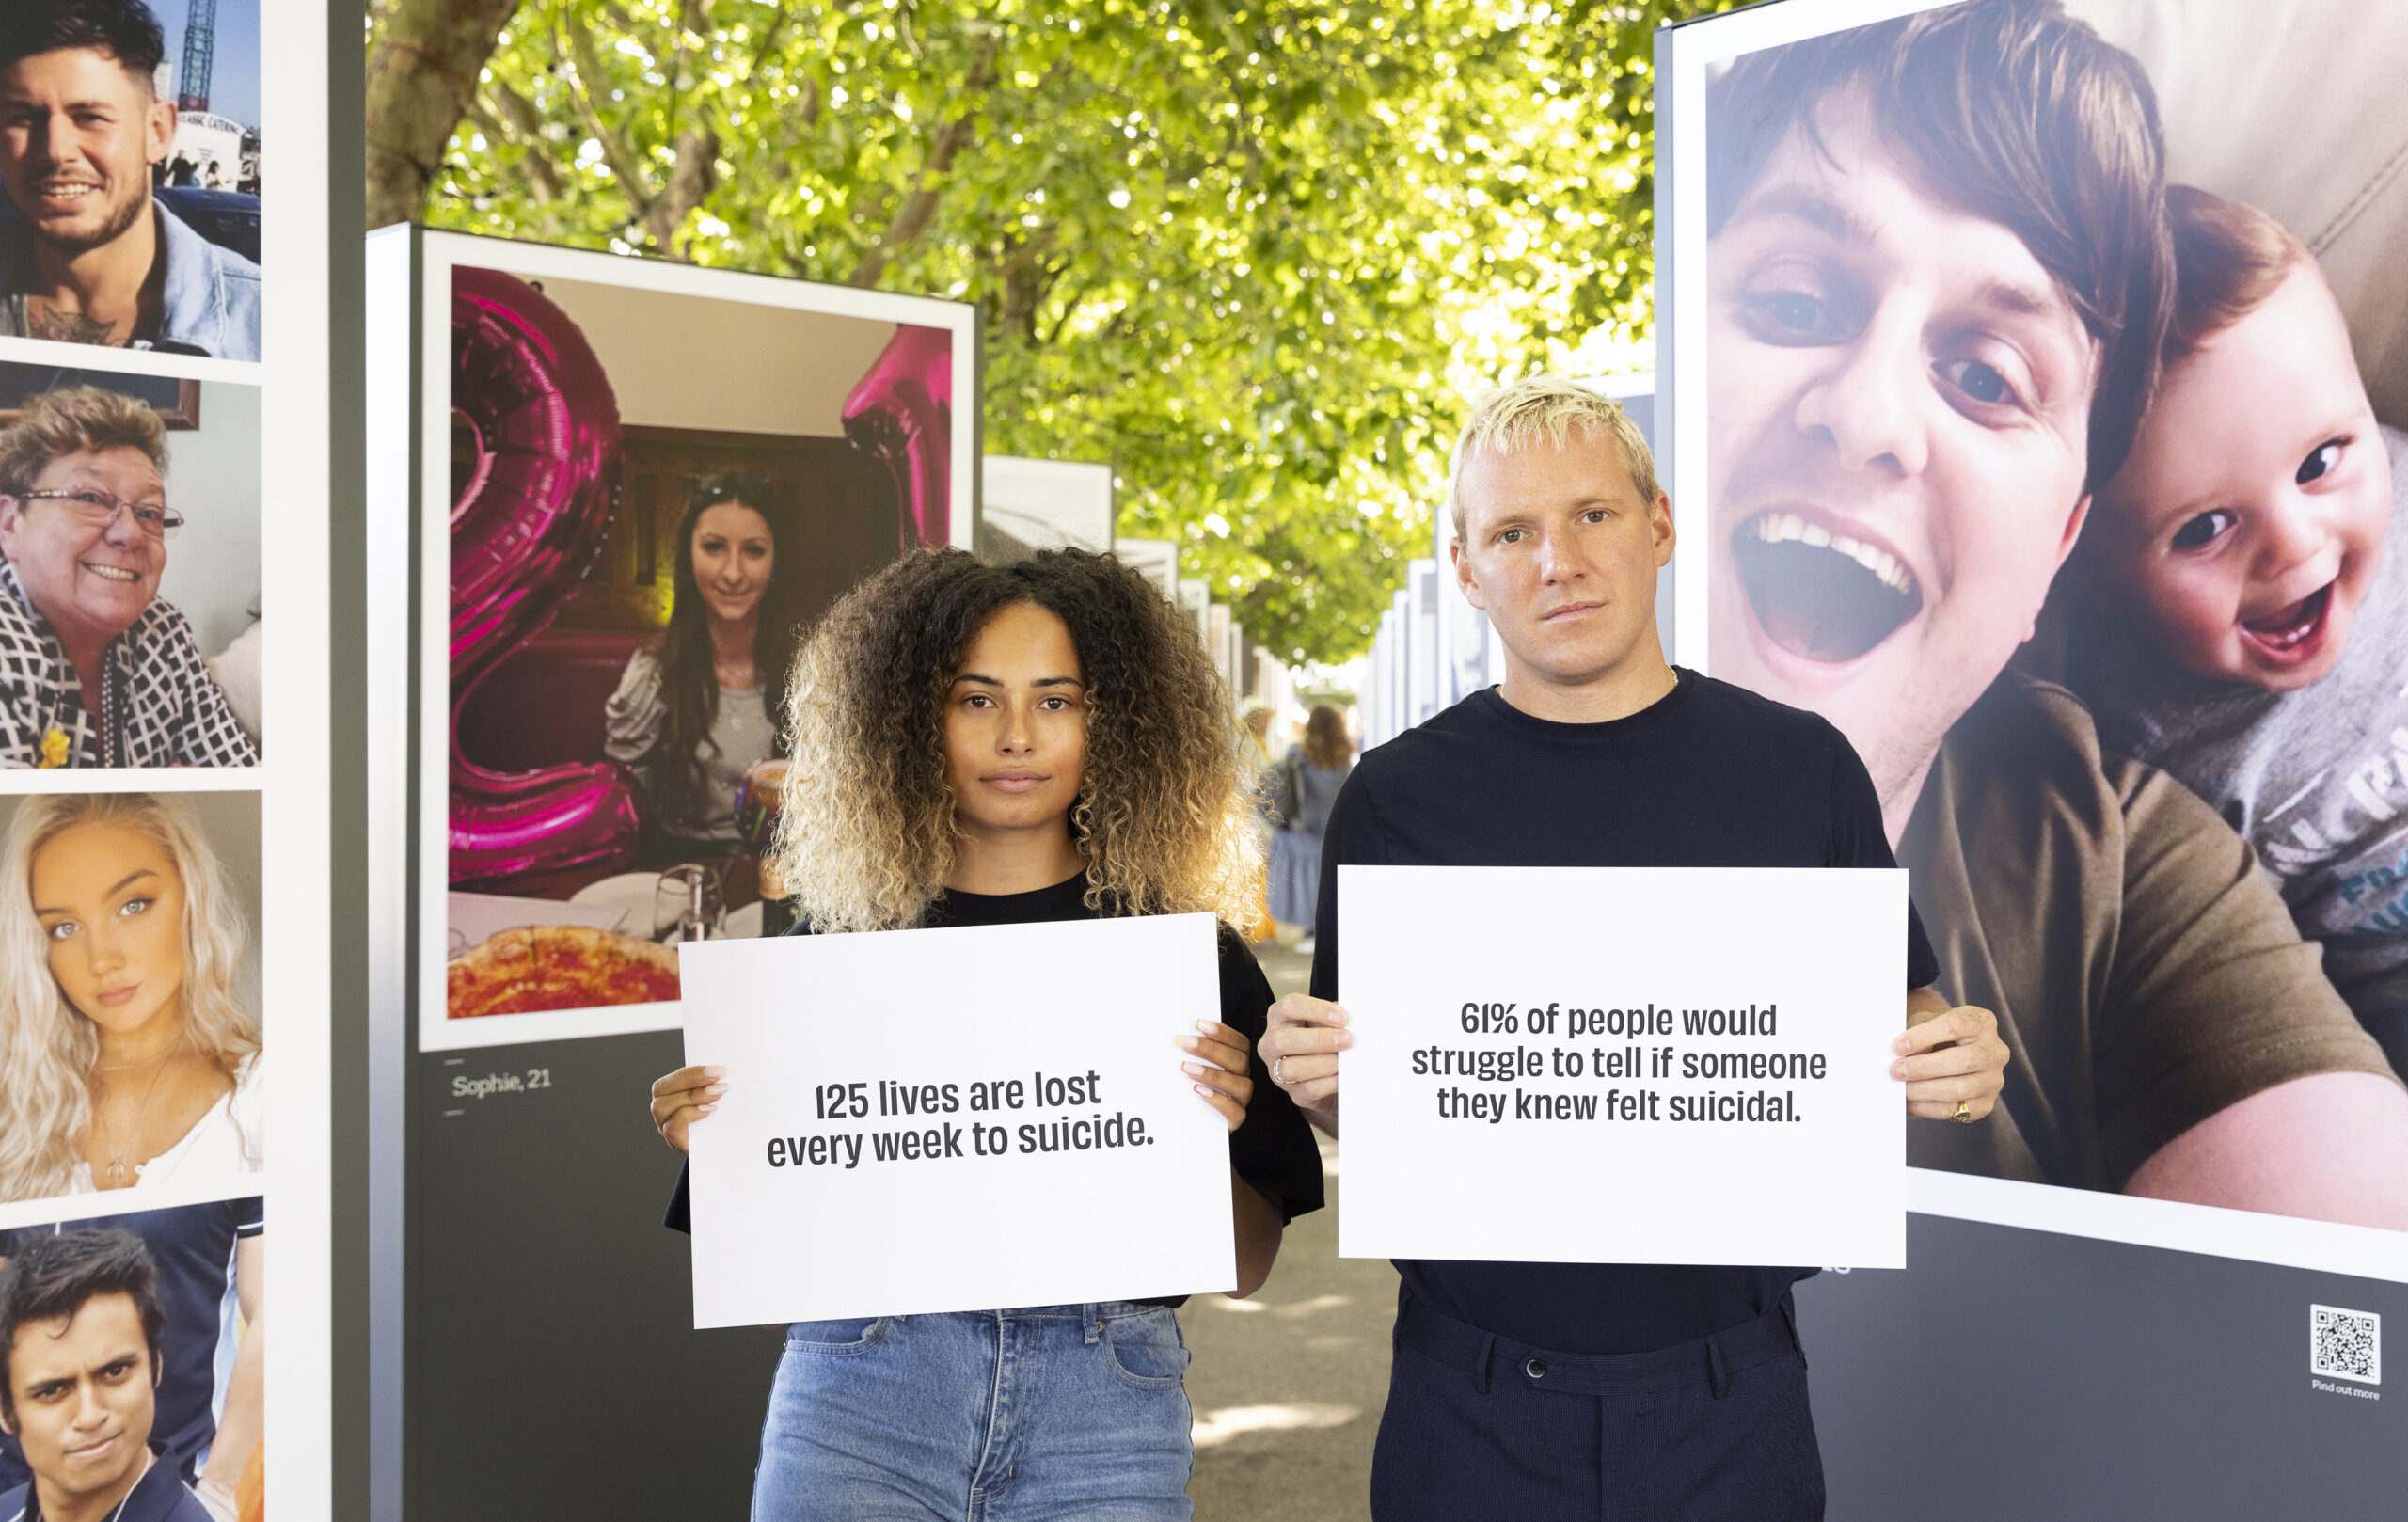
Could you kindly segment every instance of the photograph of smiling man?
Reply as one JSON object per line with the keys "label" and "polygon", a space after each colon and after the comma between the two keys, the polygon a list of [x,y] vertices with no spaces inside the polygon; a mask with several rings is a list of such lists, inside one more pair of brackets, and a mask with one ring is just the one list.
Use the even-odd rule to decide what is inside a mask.
{"label": "photograph of smiling man", "polygon": [[[0,224],[0,335],[150,349],[233,360],[261,358],[256,0],[202,1],[192,17],[174,0],[165,17],[142,0],[13,0],[0,14],[0,182],[8,203]],[[163,19],[176,23],[182,53],[171,56]]]}
{"label": "photograph of smiling man", "polygon": [[[2321,283],[2287,240],[2169,184],[2158,97],[2143,63],[2050,0],[1980,0],[1738,56],[1706,87],[1704,285],[1675,341],[1704,369],[1708,660],[1717,675],[1829,717],[1863,754],[1951,996],[1992,1009],[2014,1057],[1997,1110],[1974,1126],[1914,1129],[1909,1158],[1921,1166],[2376,1226],[2408,1227],[2408,1093],[2327,976],[2355,927],[2311,923],[2307,941],[2265,866],[2297,876],[2271,848],[2262,858],[2230,823],[2305,801],[2319,766],[2343,799],[2364,755],[2388,763],[2382,736],[2353,736],[2328,702],[2316,761],[2238,779],[2237,757],[2271,758],[2275,732],[2245,737],[2310,670],[2319,642],[2340,642],[2380,536],[2324,523],[2388,516],[2384,452]],[[2161,708],[2125,707],[2094,636],[2065,639],[2066,601],[2084,585],[2090,630],[2103,609],[2185,682]],[[2213,353],[2258,345],[2242,392],[2212,383]],[[2270,322],[2315,349],[2277,371],[2262,341]],[[2186,8],[2099,2],[2085,11],[2141,24]],[[2098,711],[2052,680],[2088,666]],[[2259,508],[2277,485],[2306,499],[2270,522]],[[2210,639],[2189,625],[2213,601],[2227,626]],[[2217,463],[2255,452],[2233,479]]]}
{"label": "photograph of smiling man", "polygon": [[31,1479],[0,1496],[0,1517],[11,1522],[102,1517],[110,1522],[215,1522],[212,1513],[184,1482],[175,1465],[150,1446],[157,1419],[157,1387],[165,1369],[165,1313],[156,1267],[140,1239],[122,1230],[83,1230],[37,1239],[11,1260],[0,1278],[0,1424],[15,1439]]}

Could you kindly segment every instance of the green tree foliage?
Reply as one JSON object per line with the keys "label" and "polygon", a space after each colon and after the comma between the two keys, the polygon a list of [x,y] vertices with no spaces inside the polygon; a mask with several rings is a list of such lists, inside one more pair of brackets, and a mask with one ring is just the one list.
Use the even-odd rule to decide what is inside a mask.
{"label": "green tree foliage", "polygon": [[1292,657],[1340,660],[1365,648],[1405,558],[1426,552],[1450,441],[1472,391],[1539,367],[1627,365],[1651,330],[1652,28],[1718,1],[1317,0],[1271,5],[1180,0],[524,0],[499,40],[431,195],[430,225],[974,300],[985,313],[986,447],[995,452],[1112,461],[1121,483],[1122,533],[1180,540],[1187,574],[1206,577],[1253,636]]}

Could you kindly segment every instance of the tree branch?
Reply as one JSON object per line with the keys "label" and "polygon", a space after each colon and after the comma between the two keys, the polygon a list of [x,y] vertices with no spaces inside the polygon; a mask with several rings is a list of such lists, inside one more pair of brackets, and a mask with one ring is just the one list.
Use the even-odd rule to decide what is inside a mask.
{"label": "tree branch", "polygon": [[562,198],[564,189],[549,158],[550,145],[542,135],[542,124],[531,104],[498,78],[486,82],[484,88],[500,109],[490,109],[482,96],[470,99],[466,115],[498,146],[506,142],[523,149],[519,166],[538,204],[547,208]]}
{"label": "tree branch", "polygon": [[365,174],[368,224],[372,228],[419,218],[444,151],[473,97],[478,79],[500,32],[516,9],[517,0],[388,0],[384,27],[367,58],[365,101],[366,148]]}
{"label": "tree branch", "polygon": [[605,120],[590,88],[594,82],[607,77],[594,44],[591,30],[579,21],[569,25],[560,46],[573,63],[570,91],[581,119],[602,150],[604,161],[629,205],[635,221],[646,221],[655,198],[646,183],[640,158],[623,130]]}
{"label": "tree branch", "polygon": [[962,111],[936,134],[911,190],[885,231],[869,249],[848,282],[859,288],[875,288],[894,252],[910,246],[924,234],[934,218],[943,192],[944,179],[959,151],[971,141],[976,119],[993,80],[995,61],[1004,31],[997,25],[987,36],[960,93],[969,100]]}

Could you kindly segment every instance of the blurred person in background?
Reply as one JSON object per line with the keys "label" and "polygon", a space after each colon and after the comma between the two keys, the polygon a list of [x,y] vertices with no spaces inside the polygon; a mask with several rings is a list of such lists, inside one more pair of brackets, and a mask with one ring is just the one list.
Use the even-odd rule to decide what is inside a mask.
{"label": "blurred person in background", "polygon": [[1335,706],[1323,703],[1310,709],[1303,743],[1291,747],[1275,769],[1269,791],[1280,821],[1274,838],[1271,864],[1270,912],[1276,921],[1304,927],[1297,950],[1311,955],[1321,872],[1322,843],[1338,793],[1354,768],[1353,746],[1342,716]]}

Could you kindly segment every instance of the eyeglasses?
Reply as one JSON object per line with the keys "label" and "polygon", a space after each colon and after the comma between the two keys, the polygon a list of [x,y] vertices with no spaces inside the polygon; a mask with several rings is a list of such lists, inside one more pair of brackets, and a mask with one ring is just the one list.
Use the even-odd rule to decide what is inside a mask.
{"label": "eyeglasses", "polygon": [[186,520],[165,504],[153,502],[129,503],[105,491],[88,487],[71,490],[30,490],[17,494],[21,500],[55,499],[63,502],[76,518],[93,527],[104,528],[113,524],[121,511],[129,513],[137,528],[153,539],[171,538]]}

